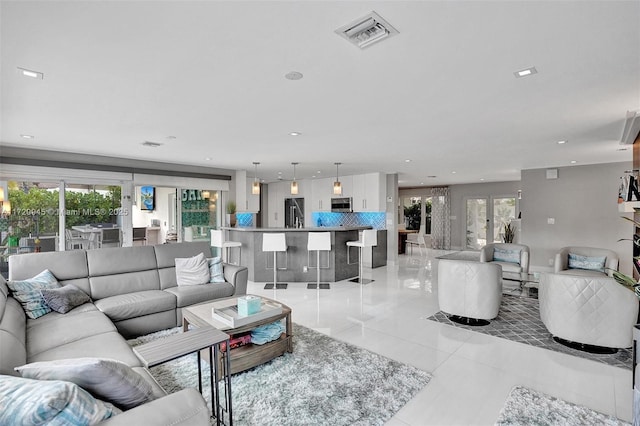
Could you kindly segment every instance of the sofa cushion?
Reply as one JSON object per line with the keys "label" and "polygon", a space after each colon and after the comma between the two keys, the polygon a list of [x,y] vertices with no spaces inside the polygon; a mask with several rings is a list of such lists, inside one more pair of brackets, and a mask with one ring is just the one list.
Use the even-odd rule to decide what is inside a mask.
{"label": "sofa cushion", "polygon": [[7,284],[11,290],[14,298],[20,302],[28,317],[34,319],[42,316],[52,311],[52,310],[46,303],[40,291],[44,289],[60,288],[60,285],[56,278],[49,270],[46,269],[34,277],[22,280],[10,280]]}
{"label": "sofa cushion", "polygon": [[53,311],[64,314],[70,311],[74,308],[91,301],[90,297],[84,292],[72,284],[70,284],[59,288],[51,289],[45,289],[41,290],[42,296],[46,303]]}
{"label": "sofa cushion", "polygon": [[174,295],[161,290],[152,290],[148,291],[142,291],[117,295],[95,301],[95,306],[104,313],[113,321],[118,321],[142,316],[159,312],[171,310],[176,308],[176,299]]}
{"label": "sofa cushion", "polygon": [[208,264],[210,276],[209,283],[221,283],[225,282],[223,270],[222,260],[220,257],[208,258]]}
{"label": "sofa cushion", "polygon": [[520,257],[521,250],[511,249],[504,249],[496,247],[494,248],[493,259],[494,261],[503,262],[515,263],[520,264]]}
{"label": "sofa cushion", "polygon": [[74,383],[90,393],[95,397],[114,404],[120,408],[126,410],[155,399],[151,384],[142,376],[137,373],[130,367],[120,361],[98,358],[75,358],[31,363],[15,368],[23,377],[41,380],[62,380]]}
{"label": "sofa cushion", "polygon": [[205,256],[201,252],[197,255],[189,258],[175,258],[175,265],[176,281],[178,286],[187,286],[200,285],[209,283],[210,278],[209,265]]}
{"label": "sofa cushion", "polygon": [[91,311],[86,313],[71,315],[59,315],[56,319],[40,321],[40,319],[27,321],[27,342],[28,356],[31,357],[40,353],[61,345],[81,340],[88,337],[116,331],[116,329],[112,322],[102,313],[98,311]]}
{"label": "sofa cushion", "polygon": [[82,357],[98,357],[118,360],[132,367],[137,367],[142,366],[141,362],[135,355],[126,341],[117,331],[112,332],[103,333],[53,347],[50,349],[28,357],[27,362],[49,361],[59,359],[64,359]]}
{"label": "sofa cushion", "polygon": [[494,263],[499,265],[502,267],[503,273],[518,273],[518,274],[522,272],[522,267],[517,263],[507,262],[495,261],[491,263]]}
{"label": "sofa cushion", "polygon": [[568,258],[568,269],[578,269],[591,270],[605,273],[604,267],[606,261],[606,257],[602,256],[586,256],[573,253],[569,253]]}
{"label": "sofa cushion", "polygon": [[229,297],[233,295],[235,291],[235,287],[232,284],[224,282],[226,283],[221,283],[193,286],[178,286],[166,289],[165,291],[175,295],[178,308],[186,307],[194,304],[201,303],[224,297]]}
{"label": "sofa cushion", "polygon": [[103,402],[92,397],[89,393],[73,383],[64,381],[42,381],[15,377],[3,376],[0,381],[0,424],[7,425],[27,424],[32,425],[46,424],[50,426],[83,425],[95,424],[122,412],[110,404]]}

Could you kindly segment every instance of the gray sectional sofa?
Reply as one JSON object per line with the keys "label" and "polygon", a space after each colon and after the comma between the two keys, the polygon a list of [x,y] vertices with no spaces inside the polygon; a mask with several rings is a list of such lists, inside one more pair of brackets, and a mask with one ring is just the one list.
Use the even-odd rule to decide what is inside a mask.
{"label": "gray sectional sofa", "polygon": [[155,381],[134,354],[125,339],[181,325],[181,311],[184,307],[218,298],[246,294],[248,272],[246,267],[223,264],[223,271],[226,282],[213,285],[177,286],[174,263],[175,258],[191,257],[201,253],[211,258],[211,249],[206,242],[196,242],[150,246],[96,249],[17,255],[9,258],[9,280],[18,280],[30,278],[46,269],[50,270],[62,285],[73,284],[89,295],[94,303],[86,303],[65,314],[52,312],[36,319],[28,318],[19,302],[11,297],[5,281],[0,276],[0,375],[17,375],[13,368],[27,363],[85,357],[111,358],[125,363],[151,383],[156,397],[160,398],[119,414],[104,422],[111,424],[209,424],[209,412],[204,400],[197,391],[190,389],[168,395]]}

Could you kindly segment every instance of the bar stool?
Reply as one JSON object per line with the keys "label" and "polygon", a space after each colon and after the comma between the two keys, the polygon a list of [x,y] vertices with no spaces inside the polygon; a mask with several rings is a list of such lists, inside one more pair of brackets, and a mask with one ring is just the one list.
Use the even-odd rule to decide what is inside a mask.
{"label": "bar stool", "polygon": [[241,262],[241,251],[242,243],[234,241],[224,241],[224,231],[212,229],[211,232],[211,246],[221,249],[221,253],[222,259],[224,263],[234,264],[234,263],[229,261],[229,249],[234,248],[238,248],[238,263],[235,264],[239,266]]}
{"label": "bar stool", "polygon": [[362,230],[360,238],[358,241],[350,241],[346,242],[347,248],[347,264],[354,264],[349,260],[350,247],[359,247],[359,276],[349,281],[356,282],[362,284],[366,284],[375,281],[371,279],[367,279],[363,278],[363,248],[368,247],[372,247],[377,245],[377,230],[373,229],[369,230]]}
{"label": "bar stool", "polygon": [[[273,283],[269,283],[265,284],[264,289],[287,289],[288,285],[287,283],[277,283],[277,252],[285,252],[285,256],[287,252],[286,238],[284,233],[265,233],[263,235],[263,239],[262,252],[273,252],[274,261],[273,262],[273,270],[274,278]],[[288,258],[286,258],[286,262],[288,263]],[[267,264],[267,269],[271,269],[268,266]],[[280,269],[287,269],[286,267]]]}
{"label": "bar stool", "polygon": [[[308,253],[308,260],[307,264],[309,269],[314,268],[310,264],[310,251],[316,251],[316,257],[317,281],[316,283],[307,283],[307,289],[330,289],[330,283],[320,283],[320,269],[328,269],[330,261],[329,254],[328,254],[331,250],[331,232],[308,232],[308,243],[307,247]],[[320,251],[327,251],[327,266],[323,267],[320,266]]]}

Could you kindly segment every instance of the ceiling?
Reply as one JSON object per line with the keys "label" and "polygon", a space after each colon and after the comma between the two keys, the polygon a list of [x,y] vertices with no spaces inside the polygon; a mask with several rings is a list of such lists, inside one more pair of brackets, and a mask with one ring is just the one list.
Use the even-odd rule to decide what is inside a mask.
{"label": "ceiling", "polygon": [[[1,1],[1,146],[66,151],[228,169],[246,169],[253,178],[253,162],[260,162],[258,176],[268,182],[293,176],[292,162],[298,162],[296,178],[336,176],[335,162],[341,162],[340,175],[379,171],[398,174],[401,187],[518,180],[522,169],[630,161],[633,153],[619,144],[626,110],[640,110],[640,1],[190,1]],[[374,10],[400,33],[362,50],[333,32]],[[21,76],[17,67],[44,73],[43,80]],[[513,72],[535,65],[537,74],[517,79]],[[283,77],[294,70],[305,76],[296,82]],[[145,140],[163,144],[153,149],[142,145]]]}

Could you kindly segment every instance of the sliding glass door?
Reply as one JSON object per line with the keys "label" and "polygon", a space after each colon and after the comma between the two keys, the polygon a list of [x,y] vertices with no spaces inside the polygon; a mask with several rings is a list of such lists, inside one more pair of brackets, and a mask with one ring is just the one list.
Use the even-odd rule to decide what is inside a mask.
{"label": "sliding glass door", "polygon": [[489,242],[503,242],[504,230],[504,226],[516,218],[516,197],[510,196],[502,196],[498,197],[480,197],[468,198],[466,201],[466,240],[465,247],[468,249],[477,250],[481,248]]}

